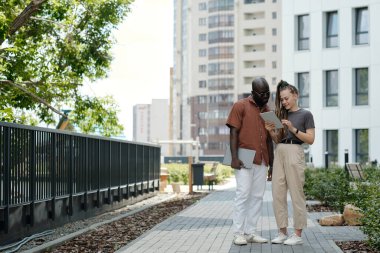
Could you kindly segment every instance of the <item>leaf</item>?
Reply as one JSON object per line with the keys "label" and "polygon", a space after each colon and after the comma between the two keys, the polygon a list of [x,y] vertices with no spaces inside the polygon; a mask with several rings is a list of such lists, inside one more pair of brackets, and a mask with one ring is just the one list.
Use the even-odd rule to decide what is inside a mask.
{"label": "leaf", "polygon": [[[18,1],[1,1],[0,8],[0,79],[23,84],[26,89],[53,106],[57,106],[71,104],[75,112],[85,112],[87,116],[75,114],[75,122],[83,132],[90,133],[96,132],[108,136],[119,133],[123,127],[118,123],[117,112],[108,106],[109,100],[105,99],[89,98],[80,95],[78,91],[83,84],[84,80],[95,80],[105,77],[109,69],[112,59],[110,51],[113,43],[110,35],[116,26],[122,22],[129,10],[130,0],[63,0],[35,1],[43,4],[30,15],[22,19],[23,24],[13,33],[9,32],[15,21],[32,1],[20,0]],[[1,96],[0,111],[9,108],[32,115],[38,121],[50,124],[54,123],[54,114],[24,92],[14,87],[7,87],[0,85]],[[8,112],[1,115],[0,120],[12,122],[26,120],[20,113],[12,114]],[[104,114],[106,107],[111,112],[107,115]],[[98,106],[91,112],[93,105]],[[87,119],[88,114],[92,117]],[[88,102],[83,102],[88,98]]]}

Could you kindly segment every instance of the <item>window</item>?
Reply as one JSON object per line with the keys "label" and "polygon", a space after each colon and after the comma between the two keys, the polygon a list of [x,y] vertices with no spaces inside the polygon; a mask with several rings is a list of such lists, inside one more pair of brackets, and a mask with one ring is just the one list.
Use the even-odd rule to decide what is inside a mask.
{"label": "window", "polygon": [[208,115],[207,112],[198,112],[198,119],[207,119]]}
{"label": "window", "polygon": [[357,68],[359,69],[355,69],[355,88],[354,86],[355,92],[355,105],[368,105],[368,68]]}
{"label": "window", "polygon": [[234,10],[234,0],[209,0],[208,3],[208,7],[209,13],[215,12],[218,11],[223,11]]}
{"label": "window", "polygon": [[206,41],[207,37],[207,34],[199,34],[199,41]]}
{"label": "window", "polygon": [[330,107],[334,106],[338,106],[338,87],[339,89],[338,80],[338,70],[332,70],[330,71],[326,71],[325,82],[325,106]]}
{"label": "window", "polygon": [[234,87],[234,82],[233,78],[219,78],[217,79],[209,79],[208,82],[208,89],[211,90],[232,90]]}
{"label": "window", "polygon": [[276,3],[278,1],[276,0],[272,0],[272,3]]}
{"label": "window", "polygon": [[219,59],[224,58],[222,59],[233,58],[234,56],[234,50],[233,46],[219,46],[217,47],[210,47],[208,50],[208,59]]}
{"label": "window", "polygon": [[199,88],[206,88],[207,86],[207,81],[205,80],[200,80],[199,83]]}
{"label": "window", "polygon": [[327,12],[326,21],[326,47],[329,48],[337,47],[338,45],[338,15],[337,11],[332,11],[334,12]]}
{"label": "window", "polygon": [[326,143],[326,150],[328,153],[328,164],[337,164],[338,160],[338,130],[327,130],[325,131]]}
{"label": "window", "polygon": [[205,18],[199,18],[199,26],[206,26],[207,24],[207,19]]}
{"label": "window", "polygon": [[208,75],[210,76],[215,75],[230,74],[234,74],[234,63],[232,62],[223,62],[219,63],[209,63],[208,66]]}
{"label": "window", "polygon": [[199,49],[199,57],[206,57],[207,55],[207,49]]}
{"label": "window", "polygon": [[224,146],[224,143],[220,142],[210,142],[208,145],[209,150],[222,150]]}
{"label": "window", "polygon": [[303,73],[298,73],[297,81],[298,83],[299,98],[298,102],[300,107],[307,108],[309,107],[309,73],[307,72]]}
{"label": "window", "polygon": [[273,36],[277,36],[277,29],[276,28],[272,28],[272,34]]}
{"label": "window", "polygon": [[359,8],[355,9],[355,44],[357,45],[364,44],[368,44],[368,40],[369,22],[368,24],[369,19],[368,12],[368,8],[366,7],[364,8]]}
{"label": "window", "polygon": [[364,163],[368,162],[369,158],[369,151],[368,146],[369,134],[368,129],[356,129],[355,132],[355,156],[356,162],[363,163]]}
{"label": "window", "polygon": [[272,45],[272,52],[276,52],[277,50],[277,45]]}
{"label": "window", "polygon": [[201,2],[202,3],[199,3],[198,8],[201,12],[201,10],[206,10],[207,8],[207,4],[205,2]]}
{"label": "window", "polygon": [[233,27],[234,25],[234,15],[232,14],[219,14],[217,15],[209,16],[208,21],[208,26],[209,28],[220,27]]}
{"label": "window", "polygon": [[207,96],[198,96],[198,104],[206,104],[207,102]]}
{"label": "window", "polygon": [[226,126],[219,126],[218,129],[218,134],[221,135],[229,135],[230,133],[230,129]]}
{"label": "window", "polygon": [[234,101],[234,97],[233,94],[228,94],[229,93],[225,94],[221,94],[213,95],[209,95],[209,99],[208,103],[211,104],[224,104],[228,103],[232,105]]}
{"label": "window", "polygon": [[221,30],[217,31],[209,32],[209,44],[217,43],[222,42],[234,42],[234,31],[232,30]]}
{"label": "window", "polygon": [[277,64],[276,61],[272,61],[272,68],[275,69],[277,68]]}
{"label": "window", "polygon": [[298,50],[308,50],[309,48],[310,27],[309,20],[309,15],[300,15],[302,16],[298,16]]}
{"label": "window", "polygon": [[277,19],[277,12],[272,12],[272,19]]}
{"label": "window", "polygon": [[199,72],[202,73],[206,72],[206,65],[199,65]]}
{"label": "window", "polygon": [[276,77],[272,77],[272,85],[276,85],[277,84],[277,80]]}

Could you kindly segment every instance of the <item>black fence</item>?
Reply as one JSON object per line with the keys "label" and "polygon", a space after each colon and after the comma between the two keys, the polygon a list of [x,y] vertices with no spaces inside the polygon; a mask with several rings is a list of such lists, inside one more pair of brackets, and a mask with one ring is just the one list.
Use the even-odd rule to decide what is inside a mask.
{"label": "black fence", "polygon": [[153,194],[159,187],[160,159],[160,146],[137,143],[50,129],[13,124],[0,122],[0,245],[8,243],[41,231],[61,225],[68,222],[92,216],[124,206],[129,203]]}

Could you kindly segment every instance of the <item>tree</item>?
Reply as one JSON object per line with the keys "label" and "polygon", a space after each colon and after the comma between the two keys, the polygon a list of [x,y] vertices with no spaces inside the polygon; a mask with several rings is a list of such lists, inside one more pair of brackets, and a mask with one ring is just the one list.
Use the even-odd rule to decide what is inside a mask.
{"label": "tree", "polygon": [[[117,108],[112,98],[100,98],[84,96],[79,91],[85,80],[92,81],[106,77],[112,59],[110,49],[114,42],[111,36],[111,31],[122,21],[129,11],[129,6],[132,0],[8,0],[0,2],[0,120],[23,123],[27,121],[32,122],[33,115],[37,116],[40,121],[50,124],[54,122],[53,112],[62,113],[55,109],[68,104],[73,105],[73,111],[69,114],[70,120],[85,132],[99,131],[108,135],[120,133],[122,129],[116,116]],[[104,111],[108,112],[109,117],[104,117]]]}

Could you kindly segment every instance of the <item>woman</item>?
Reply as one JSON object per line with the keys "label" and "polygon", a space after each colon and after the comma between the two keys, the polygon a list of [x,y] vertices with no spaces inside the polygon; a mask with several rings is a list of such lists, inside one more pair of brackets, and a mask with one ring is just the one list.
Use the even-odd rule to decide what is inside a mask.
{"label": "woman", "polygon": [[[275,112],[283,124],[284,128],[280,129],[275,129],[274,123],[266,122],[265,126],[270,134],[273,141],[278,144],[275,151],[272,181],[273,206],[277,225],[279,229],[279,234],[271,243],[283,243],[287,245],[295,245],[303,243],[301,235],[303,230],[307,225],[306,201],[303,189],[305,177],[304,172],[305,166],[304,150],[301,144],[305,143],[309,144],[313,144],[315,136],[315,129],[313,115],[309,111],[299,108],[297,103],[298,99],[298,91],[295,86],[291,85],[284,81],[281,81],[277,86],[277,90],[275,104]],[[289,190],[292,202],[293,210],[293,220],[295,233],[289,237],[287,229],[288,225],[287,191]]]}

